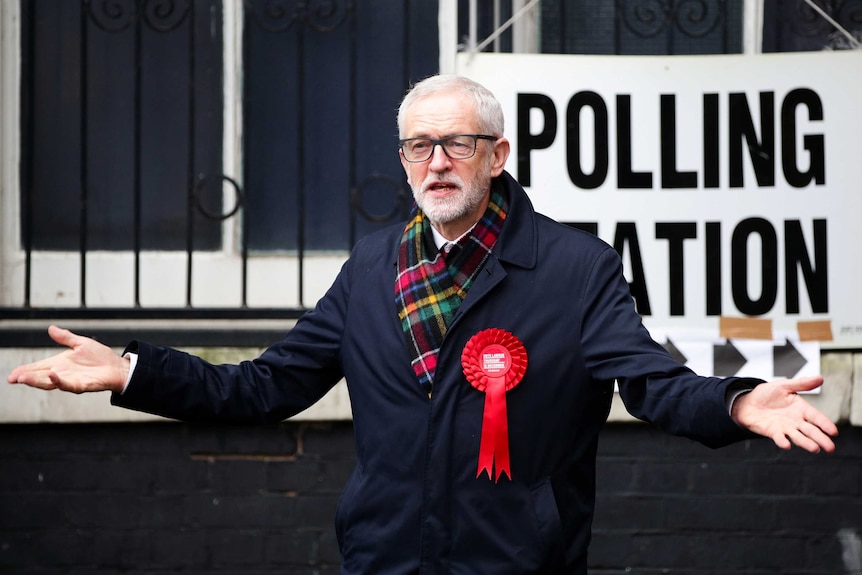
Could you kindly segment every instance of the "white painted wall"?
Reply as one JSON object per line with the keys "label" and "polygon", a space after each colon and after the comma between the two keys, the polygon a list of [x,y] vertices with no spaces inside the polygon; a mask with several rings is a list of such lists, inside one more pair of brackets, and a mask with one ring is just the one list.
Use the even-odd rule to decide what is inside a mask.
{"label": "white painted wall", "polygon": [[[77,395],[56,391],[46,392],[19,385],[0,384],[0,423],[45,423],[147,421],[159,418],[111,406],[108,393]],[[805,396],[809,401],[834,421],[862,427],[862,353],[826,353],[820,362],[825,381],[821,393]],[[315,406],[294,418],[298,420],[348,420],[352,418],[346,384],[342,381]],[[56,353],[57,349],[48,348],[18,349],[0,349],[0,373],[5,377],[17,364],[35,361]],[[260,350],[244,348],[185,349],[217,363],[232,362],[253,358]],[[618,396],[614,400],[609,420],[615,422],[632,421]]]}

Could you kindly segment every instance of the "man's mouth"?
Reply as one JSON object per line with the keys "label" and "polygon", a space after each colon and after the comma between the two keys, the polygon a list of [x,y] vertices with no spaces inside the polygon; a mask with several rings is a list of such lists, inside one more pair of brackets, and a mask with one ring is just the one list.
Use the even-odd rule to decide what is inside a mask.
{"label": "man's mouth", "polygon": [[453,183],[447,182],[436,182],[429,184],[426,188],[426,192],[436,195],[444,195],[453,192],[457,190],[457,186]]}

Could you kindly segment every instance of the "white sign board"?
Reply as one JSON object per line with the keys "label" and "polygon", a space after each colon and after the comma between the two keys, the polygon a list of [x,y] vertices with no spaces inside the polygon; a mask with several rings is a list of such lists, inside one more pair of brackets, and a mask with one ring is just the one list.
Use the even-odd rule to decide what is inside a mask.
{"label": "white sign board", "polygon": [[826,52],[747,56],[674,56],[650,57],[487,54],[459,55],[458,72],[475,79],[493,91],[503,105],[512,152],[506,169],[524,185],[537,210],[563,222],[591,230],[620,251],[638,308],[650,330],[716,329],[719,317],[771,319],[776,332],[797,332],[800,322],[826,322],[834,339],[821,344],[832,347],[862,346],[862,307],[858,293],[862,275],[862,52]]}

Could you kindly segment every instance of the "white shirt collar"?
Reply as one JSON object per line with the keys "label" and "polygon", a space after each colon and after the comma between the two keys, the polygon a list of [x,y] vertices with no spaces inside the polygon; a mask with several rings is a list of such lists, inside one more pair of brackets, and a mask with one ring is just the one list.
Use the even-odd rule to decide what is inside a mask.
{"label": "white shirt collar", "polygon": [[469,229],[459,236],[453,240],[448,240],[439,233],[434,226],[430,226],[431,228],[434,241],[435,245],[438,250],[442,248],[445,244],[456,244],[473,230],[478,222],[476,222]]}

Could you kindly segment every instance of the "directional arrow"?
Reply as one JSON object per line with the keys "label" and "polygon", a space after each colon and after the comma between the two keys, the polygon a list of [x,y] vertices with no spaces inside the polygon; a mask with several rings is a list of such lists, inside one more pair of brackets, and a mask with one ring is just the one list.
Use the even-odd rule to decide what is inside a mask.
{"label": "directional arrow", "polygon": [[663,346],[673,359],[680,363],[684,365],[688,362],[688,358],[679,350],[669,338],[668,338]]}
{"label": "directional arrow", "polygon": [[747,362],[747,360],[728,339],[725,344],[713,346],[713,369],[714,375],[721,377],[729,377],[735,375]]}
{"label": "directional arrow", "polygon": [[773,372],[776,377],[793,378],[807,363],[807,359],[794,347],[789,339],[786,339],[785,345],[777,345],[773,347]]}

